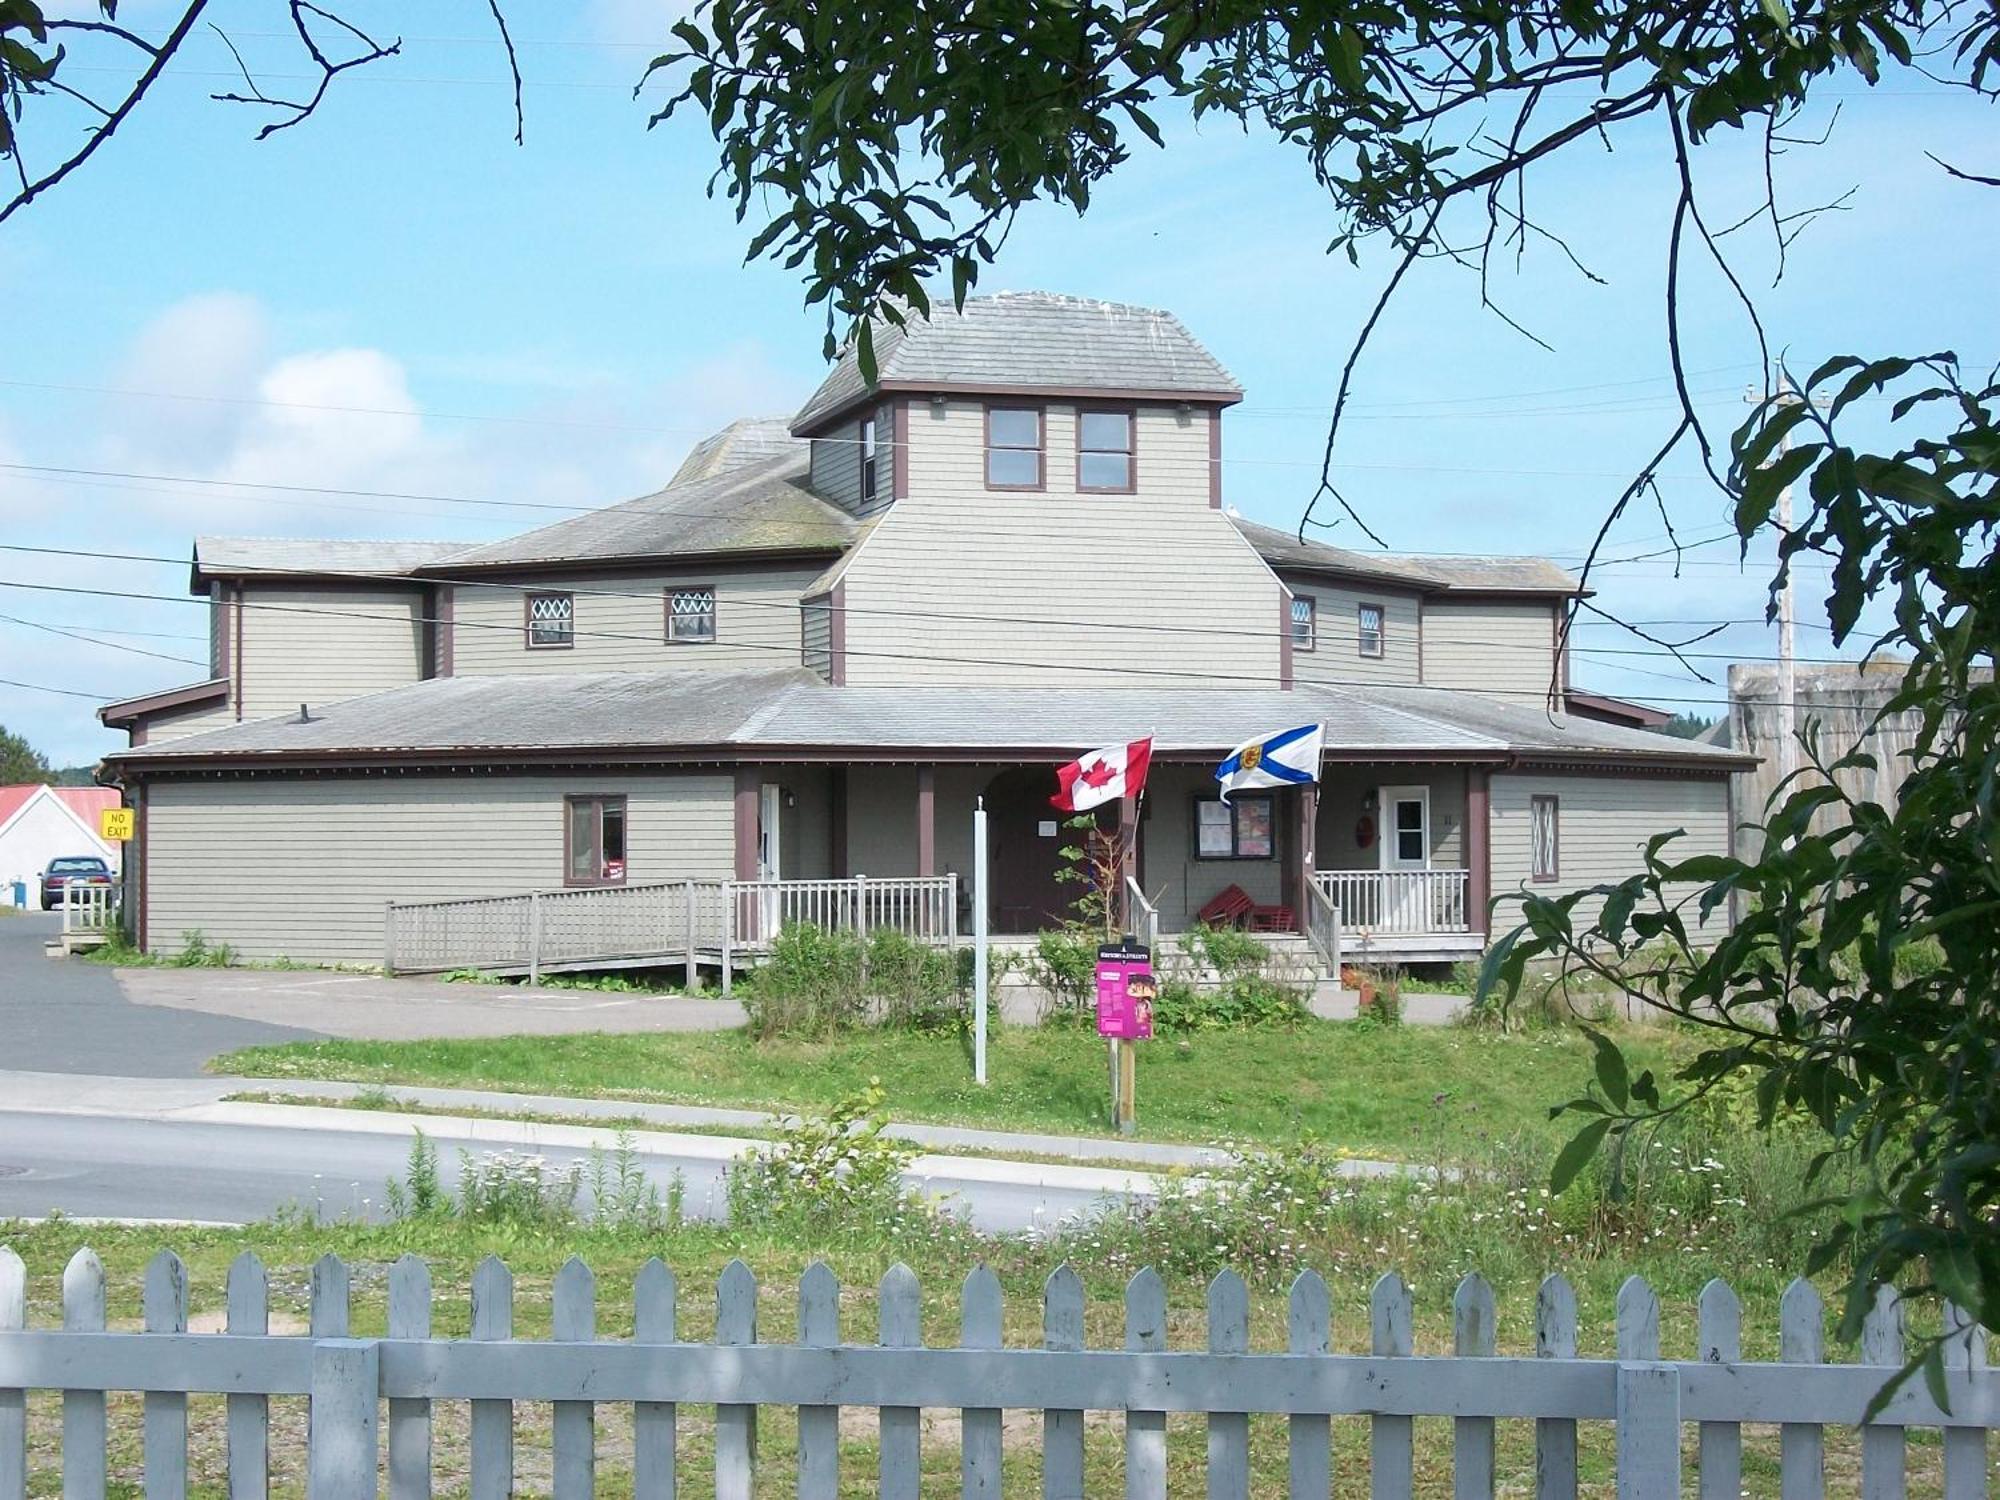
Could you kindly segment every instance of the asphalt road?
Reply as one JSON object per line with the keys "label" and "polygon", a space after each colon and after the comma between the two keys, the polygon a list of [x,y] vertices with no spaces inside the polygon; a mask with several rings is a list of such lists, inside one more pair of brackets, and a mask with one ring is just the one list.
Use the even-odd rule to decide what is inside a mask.
{"label": "asphalt road", "polygon": [[0,1069],[71,1072],[130,1077],[198,1077],[210,1057],[238,1047],[313,1038],[318,1032],[227,1015],[131,1003],[112,969],[76,960],[46,959],[42,945],[60,934],[60,913],[32,913],[0,918]]}
{"label": "asphalt road", "polygon": [[[404,1171],[408,1137],[370,1132],[21,1111],[0,1107],[0,1217],[40,1217],[56,1210],[74,1216],[238,1222],[262,1220],[285,1208],[315,1209],[327,1217],[381,1217],[386,1182]],[[932,1174],[920,1184],[988,1231],[1022,1230],[1105,1205],[1102,1191],[987,1180],[994,1163],[967,1163],[979,1180]],[[641,1166],[664,1194],[677,1172],[685,1185],[685,1211],[692,1217],[723,1217],[722,1168],[713,1149],[681,1155],[646,1155]],[[494,1148],[453,1139],[449,1121],[438,1119],[439,1168],[455,1184],[461,1143],[480,1153]],[[537,1152],[557,1171],[590,1158],[587,1151],[551,1147]]]}

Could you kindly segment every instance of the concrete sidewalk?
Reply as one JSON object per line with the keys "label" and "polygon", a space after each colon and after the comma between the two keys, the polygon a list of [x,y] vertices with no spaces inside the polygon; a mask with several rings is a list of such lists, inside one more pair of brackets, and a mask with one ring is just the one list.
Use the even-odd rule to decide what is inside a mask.
{"label": "concrete sidewalk", "polygon": [[[401,1131],[413,1121],[429,1133],[526,1143],[558,1131],[584,1131],[601,1143],[613,1138],[613,1127],[555,1126],[525,1117],[546,1116],[575,1120],[636,1121],[645,1132],[764,1130],[782,1127],[787,1116],[765,1111],[412,1086],[379,1086],[329,1081],[219,1077],[192,1079],[140,1079],[68,1074],[0,1071],[0,1108],[26,1112],[225,1122],[242,1116],[245,1123],[283,1121],[294,1128],[360,1130],[371,1117],[396,1120]],[[987,1130],[895,1121],[885,1133],[939,1156],[971,1152],[986,1156],[1110,1163],[1144,1171],[1212,1171],[1228,1167],[1231,1154],[1219,1148],[1127,1139]],[[224,1103],[229,1095],[248,1093],[283,1094],[338,1104],[365,1093],[387,1093],[393,1100],[443,1114],[419,1114],[278,1104]],[[766,1142],[750,1137],[676,1135],[674,1148],[739,1153]],[[1359,1177],[1392,1176],[1409,1168],[1389,1161],[1354,1159],[1342,1164],[1343,1174]],[[1045,1168],[1025,1159],[1017,1164],[1040,1180]],[[518,1117],[511,1120],[482,1118],[492,1114]],[[454,1109],[477,1112],[456,1117]]]}

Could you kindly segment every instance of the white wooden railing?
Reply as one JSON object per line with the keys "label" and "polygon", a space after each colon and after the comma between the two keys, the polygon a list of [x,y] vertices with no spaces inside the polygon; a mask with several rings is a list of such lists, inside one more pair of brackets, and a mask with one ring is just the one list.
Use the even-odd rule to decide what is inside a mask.
{"label": "white wooden railing", "polygon": [[1328,976],[1339,979],[1342,961],[1342,912],[1316,880],[1307,883],[1303,917],[1304,933]]}
{"label": "white wooden railing", "polygon": [[888,928],[923,943],[952,943],[957,931],[957,877],[857,878],[771,881],[688,880],[543,890],[503,896],[386,903],[384,965],[390,973],[441,972],[459,968],[520,969],[537,979],[544,968],[624,960],[680,961],[691,977],[703,957],[721,964],[725,985],[733,962],[761,955],[784,926],[796,922],[863,935]]}
{"label": "white wooden railing", "polygon": [[1160,916],[1156,905],[1148,898],[1135,878],[1128,874],[1124,879],[1129,904],[1128,923],[1140,942],[1152,952],[1156,963],[1162,958],[1159,950]]}
{"label": "white wooden railing", "polygon": [[[797,1342],[760,1342],[756,1278],[736,1261],[718,1279],[713,1343],[680,1340],[675,1276],[656,1259],[635,1274],[631,1340],[599,1339],[596,1278],[574,1258],[553,1278],[550,1341],[516,1339],[513,1276],[490,1256],[471,1277],[470,1338],[433,1338],[430,1269],[407,1254],[387,1272],[386,1338],[352,1337],[349,1268],[330,1255],[313,1266],[308,1335],[270,1335],[267,1271],[247,1252],[229,1270],[226,1333],[188,1333],[188,1273],[178,1257],[162,1251],[144,1273],[143,1332],[106,1332],[107,1283],[100,1259],[80,1250],[63,1274],[62,1327],[27,1330],[27,1278],[20,1258],[0,1246],[0,1500],[24,1500],[29,1471],[55,1468],[54,1437],[32,1438],[26,1393],[60,1392],[62,1494],[92,1500],[136,1476],[109,1473],[106,1392],[143,1391],[143,1494],[173,1500],[225,1478],[230,1500],[263,1500],[272,1481],[269,1398],[309,1397],[304,1463],[311,1500],[373,1500],[384,1472],[394,1500],[429,1500],[437,1466],[481,1500],[515,1492],[515,1402],[555,1402],[546,1491],[559,1500],[589,1500],[598,1479],[600,1409],[629,1407],[629,1492],[642,1497],[675,1493],[679,1429],[711,1425],[717,1500],[749,1500],[758,1487],[757,1407],[798,1409],[796,1492],[804,1500],[832,1500],[863,1456],[840,1408],[876,1411],[875,1493],[892,1500],[918,1496],[924,1408],[959,1411],[963,1494],[1001,1494],[1004,1410],[1039,1410],[1043,1495],[1069,1500],[1083,1495],[1089,1411],[1122,1414],[1125,1494],[1135,1500],[1166,1496],[1168,1415],[1206,1416],[1208,1495],[1243,1500],[1251,1493],[1250,1413],[1287,1416],[1287,1493],[1324,1500],[1332,1481],[1331,1418],[1369,1422],[1369,1491],[1380,1500],[1406,1500],[1415,1492],[1415,1418],[1451,1418],[1455,1495],[1494,1496],[1498,1422],[1533,1422],[1538,1495],[1575,1500],[1580,1422],[1612,1425],[1620,1500],[1680,1500],[1683,1426],[1695,1423],[1698,1495],[1733,1500],[1743,1491],[1743,1423],[1778,1424],[1779,1489],[1788,1498],[1826,1494],[1825,1426],[1855,1426],[1904,1357],[1901,1310],[1885,1293],[1866,1323],[1860,1365],[1823,1364],[1821,1299],[1808,1282],[1795,1282],[1779,1304],[1779,1364],[1742,1361],[1738,1298],[1718,1280],[1701,1293],[1694,1358],[1664,1358],[1659,1301],[1642,1280],[1628,1279],[1618,1297],[1615,1357],[1579,1359],[1576,1296],[1560,1275],[1541,1285],[1533,1358],[1497,1354],[1495,1296],[1481,1277],[1467,1276],[1454,1297],[1455,1353],[1415,1356],[1412,1291],[1393,1273],[1373,1286],[1368,1354],[1333,1354],[1329,1287],[1310,1270],[1291,1284],[1287,1350],[1250,1353],[1250,1293],[1233,1271],[1207,1288],[1206,1351],[1169,1350],[1166,1288],[1150,1269],[1126,1286],[1123,1348],[1087,1349],[1083,1283],[1066,1265],[1047,1278],[1040,1347],[1005,1347],[1001,1283],[983,1266],[964,1280],[959,1347],[924,1347],[919,1281],[906,1266],[891,1267],[877,1290],[877,1341],[844,1342],[859,1318],[825,1264],[813,1264],[799,1283]],[[2000,1423],[2000,1373],[1986,1369],[1983,1338],[1949,1308],[1942,1409],[1923,1380],[1906,1380],[1860,1434],[1860,1493],[1904,1496],[1906,1428],[1940,1428],[1945,1500],[1986,1494],[1987,1431]],[[191,1474],[189,1394],[226,1396],[221,1445],[201,1409]],[[469,1433],[432,1419],[439,1402],[470,1401]]]}
{"label": "white wooden railing", "polygon": [[1462,868],[1398,871],[1323,870],[1315,872],[1314,882],[1338,911],[1348,932],[1405,935],[1469,932],[1469,871]]}
{"label": "white wooden railing", "polygon": [[62,932],[63,936],[107,934],[117,927],[119,904],[119,888],[117,884],[88,884],[65,882],[61,892]]}

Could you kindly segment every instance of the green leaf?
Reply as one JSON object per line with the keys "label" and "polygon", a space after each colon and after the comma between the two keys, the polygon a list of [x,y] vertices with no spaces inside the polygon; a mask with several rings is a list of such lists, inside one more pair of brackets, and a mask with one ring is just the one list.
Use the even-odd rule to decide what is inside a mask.
{"label": "green leaf", "polygon": [[1597,1151],[1605,1136],[1615,1121],[1609,1117],[1591,1121],[1562,1148],[1551,1171],[1550,1193],[1559,1195],[1572,1183]]}
{"label": "green leaf", "polygon": [[1623,1111],[1629,1102],[1629,1074],[1627,1064],[1621,1050],[1608,1036],[1592,1027],[1585,1026],[1581,1028],[1596,1049],[1595,1070],[1598,1084],[1614,1108]]}

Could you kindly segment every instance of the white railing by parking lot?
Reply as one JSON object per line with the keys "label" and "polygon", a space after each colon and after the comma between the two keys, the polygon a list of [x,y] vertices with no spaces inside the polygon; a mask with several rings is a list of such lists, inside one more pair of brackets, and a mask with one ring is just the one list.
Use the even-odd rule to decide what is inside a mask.
{"label": "white railing by parking lot", "polygon": [[[329,1255],[312,1268],[309,1335],[269,1335],[266,1270],[247,1253],[230,1270],[225,1333],[190,1333],[187,1271],[166,1251],[145,1272],[142,1332],[106,1332],[106,1280],[96,1255],[79,1251],[63,1276],[62,1328],[27,1328],[23,1262],[0,1246],[0,1500],[25,1500],[29,1474],[55,1467],[56,1453],[31,1450],[27,1392],[61,1391],[60,1485],[68,1500],[99,1500],[134,1476],[109,1472],[106,1392],[143,1391],[142,1493],[172,1500],[225,1479],[231,1500],[263,1500],[271,1480],[270,1398],[309,1398],[305,1463],[311,1500],[369,1500],[386,1484],[395,1500],[429,1500],[443,1444],[453,1489],[466,1473],[474,1500],[503,1500],[517,1485],[516,1402],[554,1402],[547,1489],[557,1500],[589,1500],[612,1407],[634,1496],[673,1496],[682,1429],[711,1422],[717,1500],[777,1492],[777,1475],[758,1476],[758,1408],[797,1408],[796,1495],[829,1500],[867,1464],[873,1493],[896,1500],[919,1495],[925,1408],[958,1412],[962,1494],[1000,1495],[1006,1410],[1038,1411],[1042,1494],[1067,1500],[1083,1495],[1089,1412],[1121,1417],[1125,1495],[1140,1500],[1166,1496],[1169,1416],[1205,1417],[1207,1493],[1216,1500],[1247,1500],[1252,1488],[1251,1414],[1286,1418],[1285,1490],[1296,1500],[1325,1500],[1333,1479],[1333,1421],[1368,1423],[1369,1491],[1378,1500],[1406,1500],[1416,1492],[1415,1419],[1450,1418],[1456,1496],[1494,1496],[1498,1424],[1533,1422],[1539,1497],[1575,1500],[1579,1424],[1611,1425],[1620,1500],[1679,1500],[1685,1427],[1693,1426],[1695,1482],[1703,1500],[1737,1500],[1745,1479],[1742,1423],[1779,1424],[1779,1491],[1802,1500],[1826,1494],[1825,1426],[1856,1426],[1904,1357],[1900,1308],[1884,1294],[1864,1333],[1861,1364],[1823,1364],[1823,1306],[1809,1283],[1794,1282],[1779,1306],[1779,1364],[1742,1361],[1738,1299],[1719,1281],[1700,1295],[1696,1359],[1663,1358],[1658,1299],[1635,1277],[1619,1293],[1615,1356],[1578,1359],[1576,1298],[1560,1276],[1543,1283],[1535,1316],[1537,1357],[1498,1356],[1494,1295],[1476,1274],[1456,1289],[1454,1353],[1414,1355],[1412,1292],[1392,1273],[1374,1285],[1367,1354],[1333,1354],[1329,1288],[1309,1271],[1290,1287],[1286,1350],[1250,1352],[1250,1295],[1242,1278],[1225,1271],[1207,1289],[1205,1349],[1169,1349],[1165,1285],[1148,1269],[1127,1285],[1122,1348],[1087,1347],[1083,1284],[1067,1266],[1046,1281],[1038,1346],[1005,1346],[1001,1284],[984,1266],[963,1282],[958,1346],[925,1347],[917,1276],[897,1265],[876,1290],[873,1342],[845,1340],[841,1289],[825,1264],[810,1266],[798,1287],[796,1340],[762,1338],[755,1277],[738,1261],[719,1278],[712,1343],[680,1338],[675,1276],[656,1259],[631,1284],[632,1338],[599,1338],[597,1278],[574,1258],[553,1278],[550,1340],[517,1340],[512,1275],[491,1257],[472,1275],[469,1338],[433,1337],[431,1272],[409,1255],[388,1270],[386,1337],[351,1336],[348,1267]],[[2000,1418],[2000,1375],[1985,1368],[1983,1340],[1949,1309],[1943,1409],[1923,1380],[1906,1380],[1860,1433],[1860,1494],[1903,1497],[1907,1428],[1941,1429],[1943,1496],[1967,1500],[1987,1492],[1987,1432]],[[191,1473],[189,1395],[224,1395],[226,1445],[204,1435]],[[470,1402],[467,1436],[432,1424],[436,1402]],[[873,1412],[871,1455],[841,1409]]]}
{"label": "white railing by parking lot", "polygon": [[68,881],[61,890],[62,933],[64,937],[105,935],[118,926],[119,887],[114,884],[87,884]]}
{"label": "white railing by parking lot", "polygon": [[1412,936],[1469,932],[1474,930],[1469,919],[1469,871],[1464,869],[1432,869],[1424,870],[1375,871],[1319,870],[1313,880],[1340,914],[1343,926],[1351,932],[1365,931],[1377,936]]}
{"label": "white railing by parking lot", "polygon": [[726,986],[734,964],[761,956],[785,925],[798,923],[864,935],[889,929],[926,944],[951,944],[957,933],[957,878],[953,876],[884,878],[855,877],[842,879],[762,881],[686,880],[544,890],[497,896],[386,904],[384,966],[391,973],[442,972],[462,968],[517,970],[537,979],[544,969],[621,962],[682,963],[691,980],[701,962],[720,967]]}

